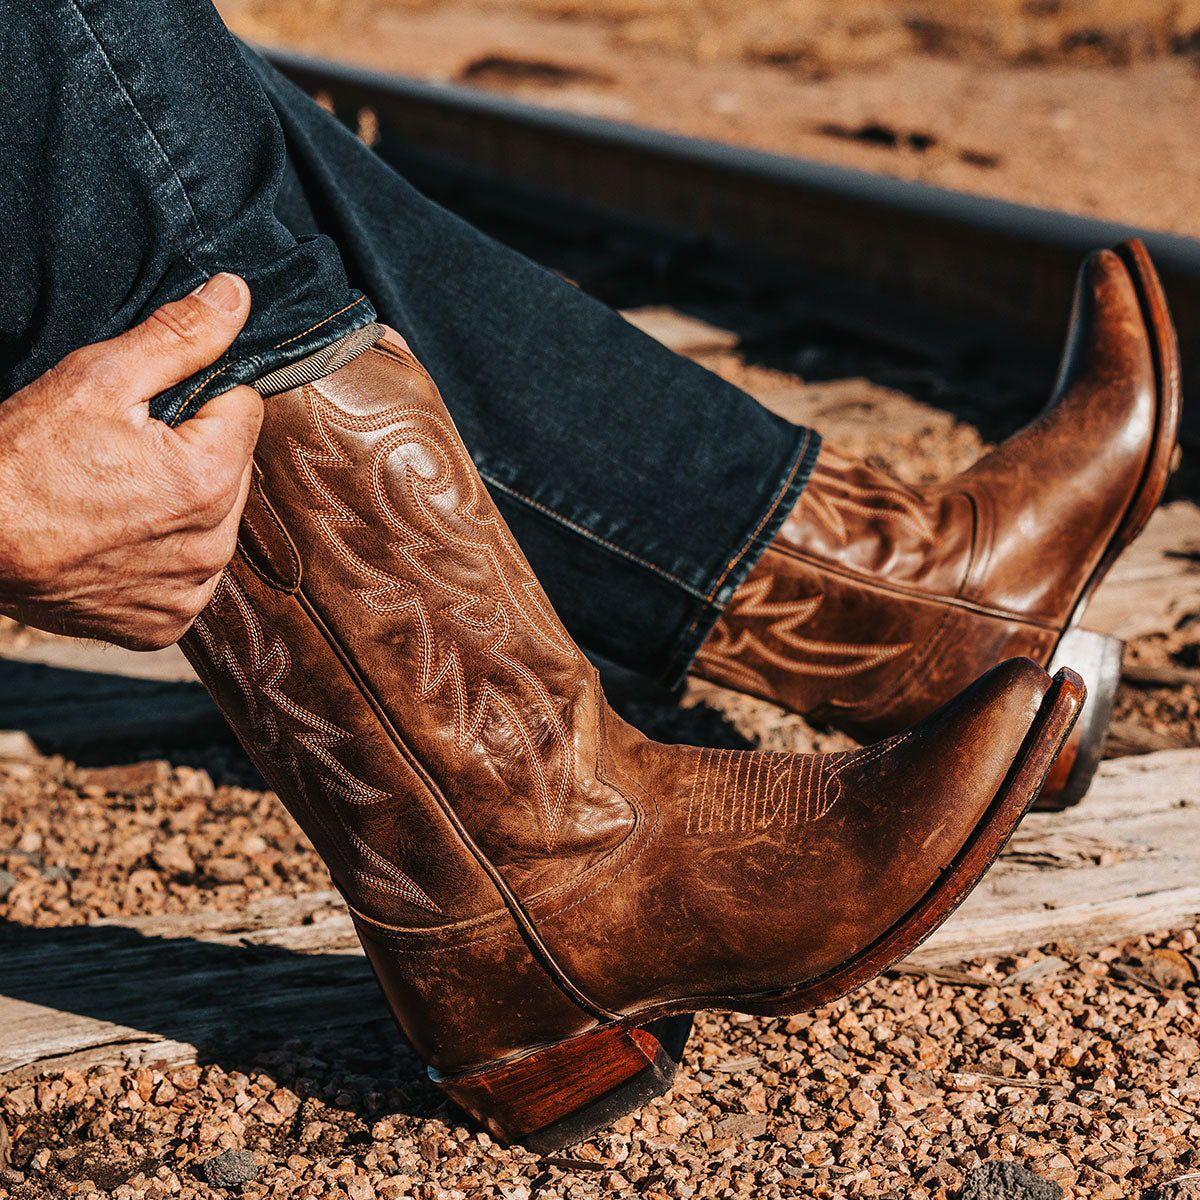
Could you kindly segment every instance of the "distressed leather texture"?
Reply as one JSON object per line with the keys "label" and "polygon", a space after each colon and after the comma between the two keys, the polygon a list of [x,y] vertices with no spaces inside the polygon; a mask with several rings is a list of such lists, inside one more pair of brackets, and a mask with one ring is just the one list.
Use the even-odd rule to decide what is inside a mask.
{"label": "distressed leather texture", "polygon": [[887,736],[919,720],[996,663],[1020,655],[1046,665],[1095,578],[1126,513],[1144,492],[1147,462],[1161,428],[1159,378],[1138,293],[1126,267],[1114,252],[1091,255],[1081,271],[1068,347],[1053,398],[1041,416],[960,475],[942,484],[911,487],[825,444],[805,491],[773,542],[733,596],[698,655],[692,670],[706,679],[764,698],[866,738]]}
{"label": "distressed leather texture", "polygon": [[444,1073],[478,1067],[658,1005],[746,1007],[838,966],[887,931],[941,878],[994,803],[1050,684],[1043,670],[1027,660],[1006,664],[915,730],[858,753],[798,755],[705,750],[652,743],[617,717],[604,700],[595,671],[562,627],[478,477],[431,380],[403,345],[389,337],[330,375],[268,400],[241,546],[183,647],[252,756],[328,863],[399,1023],[419,1054]]}

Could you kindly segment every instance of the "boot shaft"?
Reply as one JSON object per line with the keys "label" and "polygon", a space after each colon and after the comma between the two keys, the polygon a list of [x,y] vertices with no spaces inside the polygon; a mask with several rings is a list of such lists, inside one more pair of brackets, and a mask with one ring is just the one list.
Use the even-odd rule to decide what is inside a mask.
{"label": "boot shaft", "polygon": [[626,837],[635,820],[628,802],[596,779],[594,761],[601,695],[594,670],[561,626],[476,474],[434,386],[406,349],[384,340],[324,377],[269,398],[237,554],[182,646],[253,758],[320,852],[352,911],[393,1009],[423,1058],[446,1068],[497,1058],[547,1036],[568,1037],[595,1024],[594,1008],[575,993],[522,917],[523,899],[563,887]]}

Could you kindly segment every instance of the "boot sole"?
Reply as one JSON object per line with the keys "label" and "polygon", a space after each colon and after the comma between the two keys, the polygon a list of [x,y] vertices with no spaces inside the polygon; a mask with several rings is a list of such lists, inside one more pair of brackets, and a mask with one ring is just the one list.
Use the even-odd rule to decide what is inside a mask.
{"label": "boot sole", "polygon": [[1109,637],[1107,648],[1101,652],[1086,640],[1106,637],[1078,629],[1088,601],[1115,561],[1144,528],[1160,500],[1167,482],[1181,415],[1178,350],[1165,295],[1146,248],[1140,240],[1131,240],[1115,248],[1137,293],[1150,346],[1158,387],[1158,412],[1154,438],[1141,481],[1105,551],[1080,594],[1050,660],[1049,670],[1069,662],[1089,669],[1092,698],[1088,717],[1079,723],[1045,787],[1037,805],[1039,809],[1061,810],[1078,804],[1086,794],[1100,762],[1119,680],[1119,656],[1113,678],[1111,658],[1120,641]]}
{"label": "boot sole", "polygon": [[659,1005],[575,1038],[535,1050],[523,1056],[454,1075],[441,1075],[430,1069],[430,1079],[459,1106],[476,1118],[498,1139],[541,1151],[560,1148],[586,1138],[670,1088],[691,1023],[691,1014],[698,1009],[730,1010],[779,1017],[809,1010],[855,990],[910,953],[952,914],[995,861],[1042,787],[1082,708],[1086,693],[1082,678],[1067,667],[1057,673],[998,793],[958,855],[924,897],[889,930],[838,967],[797,987],[751,996],[699,996]]}

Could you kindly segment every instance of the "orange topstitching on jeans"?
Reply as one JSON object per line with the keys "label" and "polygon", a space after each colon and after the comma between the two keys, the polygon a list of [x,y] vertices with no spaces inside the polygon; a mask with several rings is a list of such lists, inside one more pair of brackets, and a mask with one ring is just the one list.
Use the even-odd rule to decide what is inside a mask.
{"label": "orange topstitching on jeans", "polygon": [[[363,302],[367,298],[362,296],[318,322],[302,332],[275,345],[270,349],[275,350],[287,345],[301,338],[314,331],[343,313]],[[187,409],[188,405],[206,385],[234,364],[229,362],[203,379],[187,397],[180,409],[180,414]],[[179,423],[180,415],[171,422],[172,428]]]}
{"label": "orange topstitching on jeans", "polygon": [[[777,510],[803,460],[812,436],[811,431],[806,430],[804,442],[795,458],[792,469],[780,489],[773,503],[737,554],[731,559],[711,590],[705,598],[705,606],[711,604],[728,575],[743,558],[753,544],[764,527]],[[695,630],[703,615],[703,609],[696,617],[684,636],[685,638]]]}

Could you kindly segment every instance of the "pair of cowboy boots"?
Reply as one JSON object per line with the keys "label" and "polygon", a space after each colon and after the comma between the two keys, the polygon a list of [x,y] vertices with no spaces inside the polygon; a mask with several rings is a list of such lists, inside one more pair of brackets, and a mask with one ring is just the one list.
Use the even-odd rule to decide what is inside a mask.
{"label": "pair of cowboy boots", "polygon": [[[571,1143],[667,1088],[698,1007],[783,1015],[803,1010],[851,991],[909,952],[953,910],[989,867],[1050,773],[1083,704],[1083,682],[1066,667],[1053,678],[1027,657],[1001,663],[940,707],[935,696],[913,728],[861,751],[814,755],[719,751],[655,744],[625,723],[607,706],[595,671],[561,625],[476,473],[433,383],[395,333],[378,326],[259,383],[268,401],[237,553],[183,647],[253,758],[327,861],[398,1023],[440,1087],[499,1137],[543,1149]],[[948,520],[958,501],[933,502],[929,520]]]}

